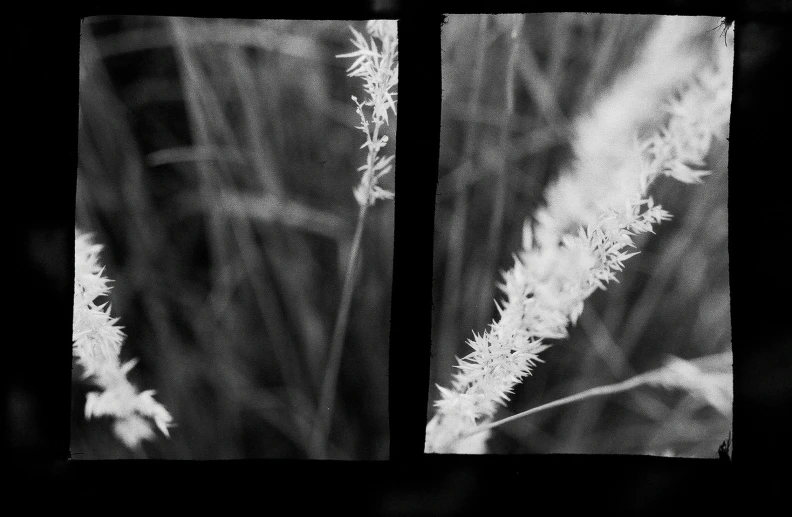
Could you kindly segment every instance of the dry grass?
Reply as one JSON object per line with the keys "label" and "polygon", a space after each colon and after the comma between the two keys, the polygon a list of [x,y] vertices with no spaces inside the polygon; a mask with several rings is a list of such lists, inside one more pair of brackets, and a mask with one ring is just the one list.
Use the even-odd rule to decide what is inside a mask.
{"label": "dry grass", "polygon": [[[146,447],[143,456],[165,458],[306,457],[324,360],[337,307],[358,208],[351,191],[359,179],[356,169],[364,152],[359,151],[358,118],[348,100],[359,85],[344,76],[345,64],[332,56],[349,50],[346,22],[310,22],[106,17],[86,20],[81,47],[81,117],[76,224],[93,232],[106,247],[104,259],[115,282],[113,306],[126,330],[129,354],[141,358],[137,373],[171,411],[179,425],[170,438]],[[371,210],[363,245],[363,264],[355,292],[330,439],[330,457],[360,459],[387,458],[387,351],[393,248],[393,204]],[[72,450],[83,458],[128,456],[100,426],[73,418]],[[75,392],[75,408],[85,394]]]}
{"label": "dry grass", "polygon": [[[435,217],[433,351],[429,403],[439,398],[435,385],[448,386],[455,357],[469,352],[464,340],[487,325],[497,313],[492,301],[499,272],[511,266],[511,253],[519,248],[522,223],[542,201],[542,192],[570,154],[569,121],[595,98],[630,60],[651,20],[563,13],[527,15],[517,60],[513,110],[507,109],[507,93],[503,86],[509,67],[511,21],[509,17],[455,16],[443,27],[443,105],[438,203]],[[659,226],[656,234],[637,243],[642,253],[632,259],[617,283],[592,295],[570,338],[542,353],[547,364],[537,367],[496,419],[594,387],[611,384],[660,366],[666,354],[692,358],[721,352],[731,347],[727,242],[727,186],[725,145],[717,145],[710,154],[713,173],[702,185],[692,186],[661,180],[652,188],[655,200],[675,216],[673,220]],[[717,446],[726,438],[732,422],[710,408],[703,408],[684,394],[641,388],[617,396],[595,399],[521,419],[498,428],[489,444],[491,452],[640,453],[717,457]],[[491,220],[499,220],[500,235],[491,235]],[[511,111],[505,146],[503,117]],[[491,253],[490,239],[501,239],[496,255]],[[496,180],[505,172],[505,197]]]}

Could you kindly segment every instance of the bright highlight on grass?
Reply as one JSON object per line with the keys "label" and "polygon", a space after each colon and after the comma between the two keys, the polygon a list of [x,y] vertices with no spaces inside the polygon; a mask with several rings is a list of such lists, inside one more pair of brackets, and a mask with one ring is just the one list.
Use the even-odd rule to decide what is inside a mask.
{"label": "bright highlight on grass", "polygon": [[85,408],[86,419],[105,416],[113,419],[113,430],[117,438],[130,448],[138,448],[142,441],[155,439],[154,425],[165,435],[169,436],[168,428],[174,426],[173,419],[168,410],[153,398],[154,390],[138,392],[135,386],[127,379],[127,375],[138,361],[134,359],[122,364],[119,357],[125,335],[116,323],[120,320],[111,316],[111,307],[109,302],[98,304],[96,300],[108,296],[110,292],[109,279],[103,275],[104,268],[98,259],[102,246],[93,242],[91,235],[76,230],[73,326],[73,354],[83,371],[82,378],[98,389],[88,393]]}
{"label": "bright highlight on grass", "polygon": [[[572,144],[574,160],[545,194],[546,202],[523,227],[522,247],[514,256],[514,266],[504,273],[499,287],[504,299],[496,303],[499,315],[484,332],[466,341],[472,350],[458,361],[450,388],[438,386],[441,396],[435,403],[436,412],[426,427],[426,453],[483,453],[498,408],[507,404],[516,386],[532,371],[548,340],[563,339],[582,314],[586,298],[617,279],[627,260],[638,253],[634,237],[653,231],[654,227],[672,216],[654,201],[648,190],[659,177],[668,176],[684,183],[700,183],[710,172],[704,169],[713,140],[727,138],[731,100],[733,47],[702,44],[709,20],[680,17],[663,17],[633,64],[587,113],[576,119]],[[613,393],[638,386],[649,377],[637,377],[600,394]],[[705,389],[701,384],[681,384],[692,390]]]}

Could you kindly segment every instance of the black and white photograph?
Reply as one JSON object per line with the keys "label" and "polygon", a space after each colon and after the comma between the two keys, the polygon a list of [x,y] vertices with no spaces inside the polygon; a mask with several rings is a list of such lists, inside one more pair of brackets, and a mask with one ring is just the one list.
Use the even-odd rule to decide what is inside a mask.
{"label": "black and white photograph", "polygon": [[79,141],[76,197],[71,459],[301,459],[380,460],[388,458],[388,349],[393,262],[398,48],[396,20],[271,20],[103,15],[83,18],[80,40]]}
{"label": "black and white photograph", "polygon": [[230,514],[256,500],[265,511],[298,515],[507,515],[550,508],[564,515],[600,508],[640,515],[725,514],[745,500],[758,514],[773,513],[774,496],[787,493],[788,409],[792,403],[792,333],[789,322],[790,108],[787,72],[792,58],[792,7],[785,1],[666,0],[625,6],[622,2],[425,2],[370,0],[337,3],[137,2],[13,5],[3,36],[6,245],[4,464],[11,500],[76,503],[96,512],[139,501],[151,507],[206,508],[214,495]]}
{"label": "black and white photograph", "polygon": [[425,452],[441,454],[513,454],[536,453],[619,454],[713,458],[730,439],[733,393],[727,236],[727,170],[735,28],[716,17],[626,15],[590,13],[535,13],[494,15],[450,15],[442,30],[443,88],[438,197],[435,220],[432,350]]}

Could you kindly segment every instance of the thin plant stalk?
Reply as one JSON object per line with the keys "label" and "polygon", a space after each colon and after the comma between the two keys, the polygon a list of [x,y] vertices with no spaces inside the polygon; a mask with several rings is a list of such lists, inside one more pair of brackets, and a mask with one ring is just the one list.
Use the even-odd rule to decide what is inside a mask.
{"label": "thin plant stalk", "polygon": [[474,430],[460,436],[460,440],[484,431],[492,429],[521,418],[535,414],[545,410],[579,401],[594,397],[609,395],[631,390],[647,382],[646,374],[642,374],[621,382],[592,388],[583,391],[530,409],[513,415],[494,422],[479,426]]}
{"label": "thin plant stalk", "polygon": [[337,382],[339,373],[351,302],[357,276],[355,273],[368,205],[364,205],[360,208],[343,287],[341,301],[337,314],[321,391],[316,424],[313,431],[311,441],[311,454],[317,459],[324,459],[326,454],[330,423],[334,406]]}
{"label": "thin plant stalk", "polygon": [[[489,231],[489,245],[487,255],[490,259],[490,265],[498,255],[500,244],[506,202],[509,161],[509,155],[508,148],[512,117],[514,112],[515,96],[514,86],[515,80],[515,71],[518,52],[520,45],[519,37],[525,15],[513,15],[513,24],[510,36],[510,50],[507,64],[504,91],[505,102],[500,131],[501,165],[497,179],[493,210],[491,215]],[[482,290],[479,306],[481,320],[486,320],[486,314],[492,309],[488,302],[492,297],[493,284],[488,283],[486,288]]]}
{"label": "thin plant stalk", "polygon": [[[314,458],[323,459],[327,456],[328,443],[343,348],[352,296],[355,286],[356,270],[366,215],[369,207],[379,199],[393,199],[394,193],[379,187],[378,180],[393,170],[393,155],[385,158],[379,156],[380,151],[388,142],[388,136],[380,136],[381,128],[388,123],[388,109],[396,114],[395,92],[389,91],[398,84],[397,43],[397,30],[395,20],[370,20],[366,27],[370,40],[366,39],[361,33],[350,27],[354,37],[351,41],[358,50],[335,57],[355,58],[355,62],[347,70],[347,76],[364,78],[366,97],[362,102],[352,95],[361,123],[357,128],[366,134],[366,142],[360,147],[367,148],[366,163],[357,169],[364,172],[360,182],[353,192],[359,207],[358,220],[348,261],[342,294],[331,342],[310,442],[310,453]],[[372,108],[370,116],[363,110],[364,106]],[[380,47],[376,45],[375,38],[380,41]]]}
{"label": "thin plant stalk", "polygon": [[[467,189],[468,175],[478,139],[478,120],[484,68],[487,46],[483,43],[478,45],[472,74],[473,78],[472,93],[468,102],[470,126],[466,134],[466,139],[460,166],[452,173],[456,178],[455,192],[452,201],[453,205],[448,236],[446,267],[446,276],[443,289],[443,304],[439,327],[441,331],[438,339],[442,340],[451,333],[447,331],[457,324],[457,305],[460,294],[463,264],[461,251],[465,245],[465,223],[467,219],[468,209]],[[436,363],[444,368],[453,361],[453,344],[450,338],[446,342],[439,342]],[[478,39],[484,40],[486,35],[487,17],[480,14],[478,30]],[[436,367],[436,375],[439,375],[440,369]]]}
{"label": "thin plant stalk", "polygon": [[[628,391],[644,385],[657,385],[669,388],[674,387],[690,389],[694,393],[703,386],[707,387],[712,386],[713,380],[707,378],[707,374],[702,375],[702,370],[715,368],[727,364],[731,365],[732,355],[729,351],[723,353],[687,361],[672,357],[663,367],[636,375],[621,382],[595,387],[530,409],[493,422],[480,425],[470,431],[459,436],[456,440],[463,440],[479,433],[493,429],[502,425],[546,410],[591,398],[615,394]],[[702,380],[701,385],[693,387],[689,383],[689,373],[698,374]],[[711,404],[720,410],[722,405],[716,402]],[[680,371],[685,373],[680,377]]]}

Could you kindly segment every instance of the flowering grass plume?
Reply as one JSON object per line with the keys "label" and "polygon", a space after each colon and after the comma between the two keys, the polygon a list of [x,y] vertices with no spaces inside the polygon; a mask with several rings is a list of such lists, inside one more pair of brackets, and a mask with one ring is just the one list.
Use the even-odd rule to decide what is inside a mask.
{"label": "flowering grass plume", "polygon": [[360,182],[354,189],[354,195],[359,207],[358,218],[347,265],[344,283],[323,380],[316,420],[312,434],[312,458],[326,458],[328,437],[338,375],[355,279],[354,270],[358,258],[367,211],[379,199],[392,199],[395,194],[377,185],[380,179],[393,170],[394,154],[383,158],[379,154],[388,141],[387,135],[380,135],[383,125],[389,124],[388,109],[396,116],[395,92],[390,90],[398,85],[397,40],[397,26],[394,20],[370,20],[365,27],[369,35],[368,41],[360,32],[350,27],[354,37],[351,41],[358,50],[335,56],[339,58],[357,58],[347,70],[349,77],[362,77],[367,97],[361,103],[356,96],[351,96],[362,124],[356,127],[366,135],[366,142],[360,147],[368,149],[366,161],[358,170],[364,172]]}
{"label": "flowering grass plume", "polygon": [[[356,127],[366,135],[366,142],[360,147],[368,150],[367,161],[358,170],[363,172],[360,184],[353,190],[356,199],[360,206],[372,206],[377,199],[392,199],[395,193],[381,188],[378,184],[379,179],[392,171],[394,155],[379,157],[380,150],[388,143],[388,137],[380,134],[383,124],[389,124],[388,109],[396,116],[396,92],[390,91],[398,85],[398,47],[396,20],[372,20],[367,23],[368,40],[359,32],[350,26],[354,37],[351,41],[358,50],[350,53],[337,55],[338,58],[357,58],[347,70],[349,77],[361,77],[364,81],[365,100],[361,101],[355,96],[351,96],[362,124]],[[370,115],[365,112],[364,107],[370,108]],[[380,42],[379,48],[376,39]]]}
{"label": "flowering grass plume", "polygon": [[[653,226],[672,217],[647,194],[652,181],[663,175],[688,183],[699,183],[709,172],[701,169],[709,152],[713,137],[725,137],[728,127],[731,98],[733,46],[719,50],[715,59],[693,43],[707,27],[707,20],[667,16],[650,39],[641,58],[587,116],[578,119],[573,147],[577,157],[572,166],[546,193],[547,205],[535,214],[533,223],[524,224],[521,249],[514,257],[514,266],[503,274],[501,303],[496,303],[499,315],[483,334],[476,334],[467,342],[473,351],[458,361],[451,388],[438,387],[442,397],[435,402],[436,412],[426,427],[425,453],[484,453],[489,430],[475,433],[477,427],[489,424],[499,405],[505,405],[517,384],[529,373],[547,346],[543,341],[568,337],[567,326],[575,323],[583,310],[585,299],[598,289],[603,289],[624,268],[624,261],[636,254],[634,236],[652,231]],[[680,63],[675,73],[662,69],[670,63]]]}
{"label": "flowering grass plume", "polygon": [[153,398],[154,390],[139,392],[126,377],[136,363],[136,358],[122,364],[119,355],[125,335],[117,324],[119,318],[112,318],[110,302],[97,305],[96,298],[108,296],[110,280],[103,275],[104,267],[99,264],[99,256],[102,246],[93,242],[91,235],[76,230],[75,247],[75,271],[73,317],[73,353],[83,370],[83,378],[88,380],[99,389],[88,393],[85,408],[85,418],[108,416],[114,419],[113,429],[117,437],[129,448],[137,448],[143,440],[151,440],[155,436],[151,422],[168,437],[168,427],[173,426],[173,419],[169,412]]}

